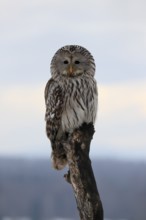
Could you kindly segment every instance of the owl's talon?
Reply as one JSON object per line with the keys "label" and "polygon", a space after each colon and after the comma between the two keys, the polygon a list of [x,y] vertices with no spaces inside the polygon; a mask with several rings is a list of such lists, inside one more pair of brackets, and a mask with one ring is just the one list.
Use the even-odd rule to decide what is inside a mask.
{"label": "owl's talon", "polygon": [[69,170],[67,174],[64,174],[64,177],[67,182],[71,184],[70,173],[70,172]]}

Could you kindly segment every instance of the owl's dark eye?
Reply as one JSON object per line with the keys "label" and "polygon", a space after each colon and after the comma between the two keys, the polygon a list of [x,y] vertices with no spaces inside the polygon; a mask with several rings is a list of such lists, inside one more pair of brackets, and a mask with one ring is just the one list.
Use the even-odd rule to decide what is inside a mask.
{"label": "owl's dark eye", "polygon": [[65,61],[62,63],[67,64],[69,63],[68,60],[63,60]]}
{"label": "owl's dark eye", "polygon": [[75,64],[80,64],[80,61],[77,60],[76,59]]}

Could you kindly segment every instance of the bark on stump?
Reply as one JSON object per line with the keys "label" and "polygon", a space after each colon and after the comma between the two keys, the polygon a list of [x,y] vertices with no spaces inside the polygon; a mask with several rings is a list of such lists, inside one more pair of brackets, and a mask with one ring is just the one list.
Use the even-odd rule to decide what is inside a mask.
{"label": "bark on stump", "polygon": [[71,183],[71,184],[73,188],[78,210],[79,210],[80,220],[103,220],[103,211],[102,204],[96,183],[89,156],[90,147],[90,143],[92,139],[94,132],[94,128],[93,124],[83,124],[80,128],[75,130],[70,136],[68,140],[64,145],[64,149],[66,153],[67,158],[69,167],[69,169],[68,173],[64,175],[65,178],[67,182]]}

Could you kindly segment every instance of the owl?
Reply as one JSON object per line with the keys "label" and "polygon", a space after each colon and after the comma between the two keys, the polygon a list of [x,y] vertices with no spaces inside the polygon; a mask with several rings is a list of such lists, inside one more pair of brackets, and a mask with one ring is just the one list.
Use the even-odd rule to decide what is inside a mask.
{"label": "owl", "polygon": [[63,147],[62,140],[70,134],[76,129],[80,127],[84,123],[95,123],[97,108],[98,97],[96,80],[94,79],[95,71],[95,65],[94,58],[88,50],[83,47],[75,45],[68,45],[63,47],[57,51],[52,59],[51,64],[51,78],[47,83],[45,89],[45,97],[46,111],[45,115],[46,127],[46,132],[47,136],[50,140],[52,148],[52,157],[53,167],[59,170],[64,168],[67,163],[67,159]]}

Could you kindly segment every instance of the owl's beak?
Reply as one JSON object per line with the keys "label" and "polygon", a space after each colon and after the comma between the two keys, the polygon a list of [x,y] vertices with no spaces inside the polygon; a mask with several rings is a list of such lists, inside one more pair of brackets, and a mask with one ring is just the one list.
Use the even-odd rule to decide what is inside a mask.
{"label": "owl's beak", "polygon": [[73,72],[73,67],[71,66],[69,66],[68,75],[71,76],[72,76]]}

